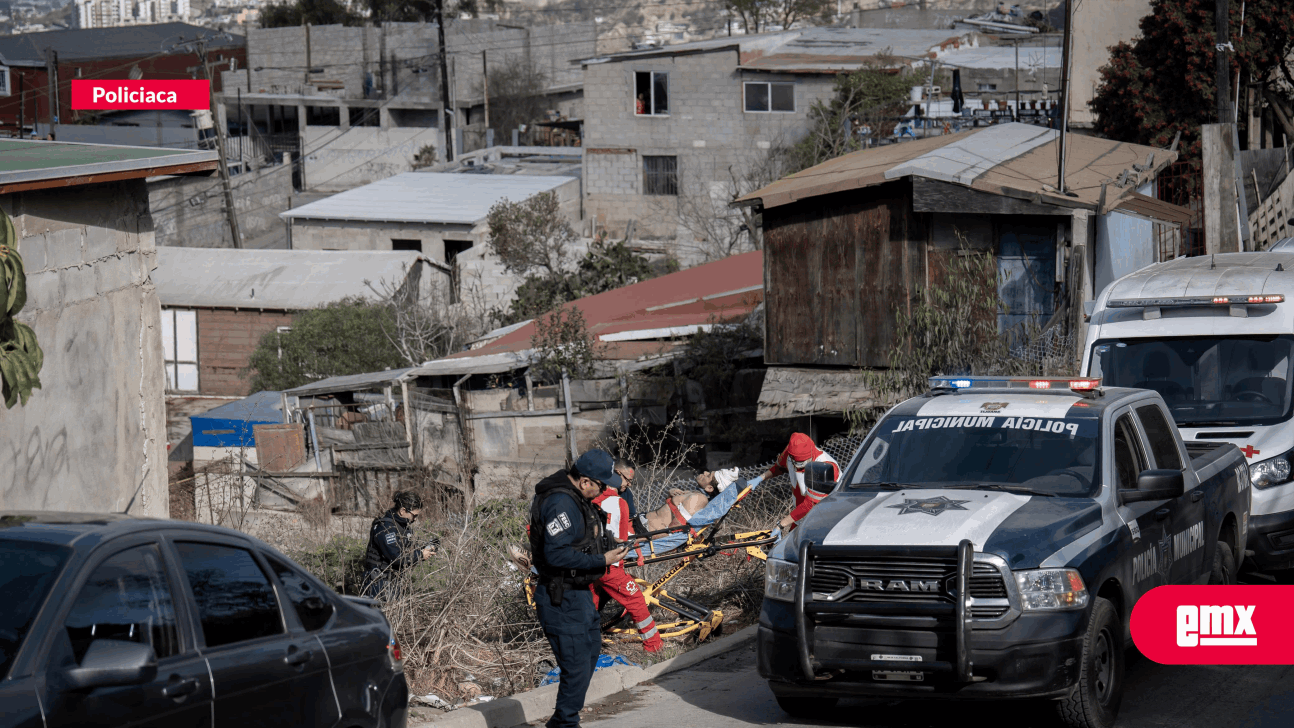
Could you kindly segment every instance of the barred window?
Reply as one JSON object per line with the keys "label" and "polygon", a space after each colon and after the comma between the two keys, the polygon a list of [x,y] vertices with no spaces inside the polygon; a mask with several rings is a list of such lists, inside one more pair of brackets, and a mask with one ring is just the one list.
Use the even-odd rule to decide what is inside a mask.
{"label": "barred window", "polygon": [[643,187],[645,195],[678,195],[677,156],[644,156],[644,180]]}

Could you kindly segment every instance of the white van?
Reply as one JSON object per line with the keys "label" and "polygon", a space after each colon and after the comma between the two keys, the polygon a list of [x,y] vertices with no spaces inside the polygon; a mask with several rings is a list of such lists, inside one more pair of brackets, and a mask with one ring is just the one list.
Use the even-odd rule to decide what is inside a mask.
{"label": "white van", "polygon": [[1290,468],[1294,457],[1294,396],[1294,250],[1276,252],[1238,253],[1182,258],[1141,269],[1110,284],[1093,304],[1082,370],[1088,377],[1101,377],[1103,385],[1152,389],[1162,394],[1186,442],[1232,442],[1247,456],[1253,489],[1247,554],[1259,570],[1272,571],[1294,568],[1294,482]]}

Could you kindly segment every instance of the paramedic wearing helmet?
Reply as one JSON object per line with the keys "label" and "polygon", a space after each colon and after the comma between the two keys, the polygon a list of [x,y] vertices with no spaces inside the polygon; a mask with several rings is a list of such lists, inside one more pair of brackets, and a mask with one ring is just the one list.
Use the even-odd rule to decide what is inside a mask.
{"label": "paramedic wearing helmet", "polygon": [[811,463],[821,463],[829,465],[831,469],[830,483],[834,485],[841,473],[838,463],[831,455],[819,449],[809,437],[802,433],[793,433],[787,447],[762,477],[765,481],[784,472],[789,472],[795,505],[791,513],[779,522],[780,529],[785,532],[801,520],[827,494],[810,489],[806,481],[806,467]]}

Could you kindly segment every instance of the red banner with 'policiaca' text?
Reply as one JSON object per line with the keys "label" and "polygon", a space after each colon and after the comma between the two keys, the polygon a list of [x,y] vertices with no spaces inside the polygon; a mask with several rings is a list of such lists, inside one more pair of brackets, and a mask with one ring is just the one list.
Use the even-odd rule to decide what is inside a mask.
{"label": "red banner with 'policiaca' text", "polygon": [[1294,664],[1294,586],[1266,585],[1236,585],[1232,586],[1162,586],[1151,590],[1136,603],[1131,616],[1131,630],[1135,645],[1150,660],[1163,664],[1233,665]]}
{"label": "red banner with 'policiaca' text", "polygon": [[74,80],[71,89],[71,109],[80,110],[205,110],[210,108],[210,91],[209,82],[205,80]]}

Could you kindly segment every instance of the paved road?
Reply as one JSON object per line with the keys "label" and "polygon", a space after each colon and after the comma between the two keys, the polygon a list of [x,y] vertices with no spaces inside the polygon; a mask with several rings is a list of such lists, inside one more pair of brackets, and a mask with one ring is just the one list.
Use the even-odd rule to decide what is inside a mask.
{"label": "paved road", "polygon": [[[946,728],[950,725],[1002,724],[1005,717],[1012,728],[1053,725],[1049,704],[916,702],[881,703],[843,700],[830,716],[816,723],[798,721],[783,713],[754,668],[754,641],[738,649],[609,698],[581,719],[586,728],[744,728],[748,726],[801,726],[805,725],[922,728]],[[1286,728],[1294,724],[1294,666],[1228,667],[1160,666],[1132,651],[1128,652],[1127,688],[1118,723],[1119,728],[1179,728]]]}
{"label": "paved road", "polygon": [[[1287,728],[1294,725],[1294,666],[1162,666],[1145,659],[1134,649],[1127,652],[1126,687],[1118,728]],[[581,722],[588,728],[744,728],[748,726],[804,726],[812,723],[795,719],[782,712],[768,688],[755,671],[755,644],[752,640],[737,649],[617,695],[594,707]],[[946,728],[950,725],[1001,723],[1008,716],[1010,728],[1029,728],[1054,725],[1051,703],[975,702],[871,702],[844,701],[817,725],[877,728]],[[1272,583],[1268,577],[1244,574],[1241,583]]]}

